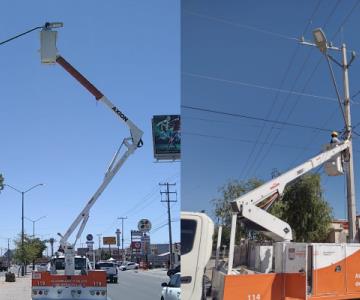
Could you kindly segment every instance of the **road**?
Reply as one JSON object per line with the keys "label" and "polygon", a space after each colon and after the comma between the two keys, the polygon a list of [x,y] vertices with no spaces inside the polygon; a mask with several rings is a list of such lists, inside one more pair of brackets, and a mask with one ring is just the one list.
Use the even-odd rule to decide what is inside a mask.
{"label": "road", "polygon": [[[137,300],[160,300],[162,287],[161,286],[162,282],[168,281],[165,270],[155,270],[157,269],[145,271],[141,270],[137,271],[132,270],[124,271],[119,271],[119,280],[117,284],[108,283],[108,300],[122,300],[126,299]],[[30,299],[31,291],[31,275],[29,274],[25,277],[16,277],[16,283],[5,283],[4,272],[0,272],[0,300],[26,300]]]}
{"label": "road", "polygon": [[139,271],[130,270],[126,271],[119,271],[119,276],[117,284],[108,284],[108,295],[111,300],[121,300],[125,299],[138,300],[160,300],[162,288],[161,285],[162,282],[168,281],[168,277],[166,275],[166,271],[159,270]]}

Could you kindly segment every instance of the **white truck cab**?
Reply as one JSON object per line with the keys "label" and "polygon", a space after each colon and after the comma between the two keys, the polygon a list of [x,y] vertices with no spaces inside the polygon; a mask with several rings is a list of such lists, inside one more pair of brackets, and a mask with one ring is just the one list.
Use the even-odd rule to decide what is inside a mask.
{"label": "white truck cab", "polygon": [[200,300],[205,299],[204,274],[205,268],[210,259],[212,250],[214,227],[213,221],[204,213],[186,212],[181,212],[181,240],[182,244],[181,255],[181,300]]}

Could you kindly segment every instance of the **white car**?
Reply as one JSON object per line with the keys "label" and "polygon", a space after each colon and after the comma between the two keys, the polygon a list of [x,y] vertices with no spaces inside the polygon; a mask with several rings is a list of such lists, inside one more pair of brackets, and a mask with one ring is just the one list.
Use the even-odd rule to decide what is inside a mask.
{"label": "white car", "polygon": [[118,268],[122,271],[134,269],[138,269],[139,268],[139,264],[132,262],[126,262],[124,263]]}
{"label": "white car", "polygon": [[36,266],[36,270],[39,272],[46,272],[48,269],[48,264],[46,263],[42,263]]}
{"label": "white car", "polygon": [[102,270],[106,272],[107,278],[110,282],[111,283],[117,283],[118,281],[118,271],[116,263],[107,261],[99,261],[99,262],[95,264],[95,269]]}
{"label": "white car", "polygon": [[181,275],[180,273],[176,273],[170,277],[170,279],[169,283],[164,282],[160,285],[163,287],[162,292],[161,300],[180,300],[181,292],[180,283]]}

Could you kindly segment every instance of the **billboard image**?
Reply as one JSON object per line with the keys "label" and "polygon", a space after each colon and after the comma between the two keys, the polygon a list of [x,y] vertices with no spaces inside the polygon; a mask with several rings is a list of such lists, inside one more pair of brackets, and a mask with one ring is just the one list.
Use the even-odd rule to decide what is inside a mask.
{"label": "billboard image", "polygon": [[180,159],[180,147],[181,143],[180,126],[180,115],[160,115],[156,116],[153,116],[152,121],[153,140],[154,148],[154,155],[155,159],[160,160],[176,160]]}

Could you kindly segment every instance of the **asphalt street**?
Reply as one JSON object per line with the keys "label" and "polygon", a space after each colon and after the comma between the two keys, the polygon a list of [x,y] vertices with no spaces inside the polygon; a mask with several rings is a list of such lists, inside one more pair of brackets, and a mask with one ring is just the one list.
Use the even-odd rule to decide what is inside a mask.
{"label": "asphalt street", "polygon": [[168,281],[168,277],[166,275],[166,271],[157,270],[141,271],[130,270],[126,271],[119,271],[118,284],[108,284],[108,295],[111,300],[121,300],[125,299],[138,300],[160,300],[162,288],[161,285],[162,282]]}

